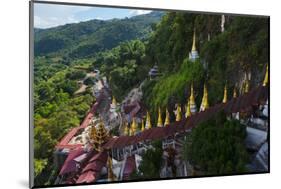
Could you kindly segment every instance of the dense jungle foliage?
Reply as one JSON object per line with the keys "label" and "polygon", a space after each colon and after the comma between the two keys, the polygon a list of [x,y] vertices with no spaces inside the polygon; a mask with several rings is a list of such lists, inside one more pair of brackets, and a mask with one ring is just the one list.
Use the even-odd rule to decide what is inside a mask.
{"label": "dense jungle foliage", "polygon": [[245,173],[247,169],[245,165],[248,163],[249,157],[244,144],[244,141],[246,137],[246,125],[241,125],[239,121],[235,120],[227,121],[225,114],[220,114],[215,117],[199,125],[193,130],[191,134],[187,136],[183,152],[183,156],[186,160],[190,162],[205,175],[221,175],[230,174]]}

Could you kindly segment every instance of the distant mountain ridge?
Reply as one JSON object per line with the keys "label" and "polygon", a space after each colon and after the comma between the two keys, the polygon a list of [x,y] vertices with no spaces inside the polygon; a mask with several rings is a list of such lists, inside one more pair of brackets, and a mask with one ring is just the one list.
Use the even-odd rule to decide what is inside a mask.
{"label": "distant mountain ridge", "polygon": [[150,13],[122,19],[100,20],[91,20],[78,23],[68,24],[46,29],[35,28],[35,45],[34,43],[35,56],[52,55],[62,54],[67,55],[72,58],[79,58],[88,57],[100,51],[113,48],[124,41],[135,39],[142,39],[147,38],[152,29],[152,25],[160,21],[165,12],[154,12],[156,11]]}

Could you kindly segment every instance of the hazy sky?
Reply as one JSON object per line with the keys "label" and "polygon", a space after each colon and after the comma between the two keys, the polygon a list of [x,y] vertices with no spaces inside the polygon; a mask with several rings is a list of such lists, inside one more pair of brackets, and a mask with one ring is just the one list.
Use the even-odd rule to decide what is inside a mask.
{"label": "hazy sky", "polygon": [[94,19],[106,20],[114,18],[122,18],[129,17],[142,14],[146,14],[152,11],[147,10],[124,9],[116,8],[104,8],[96,7],[76,6],[64,5],[50,4],[46,4],[34,3],[34,27],[39,28],[48,28],[69,23],[76,23],[81,21],[85,21],[89,20]]}

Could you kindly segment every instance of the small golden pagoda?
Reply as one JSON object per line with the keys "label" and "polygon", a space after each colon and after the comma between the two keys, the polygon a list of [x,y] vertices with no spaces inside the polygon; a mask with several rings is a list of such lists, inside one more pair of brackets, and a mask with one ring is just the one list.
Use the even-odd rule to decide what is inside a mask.
{"label": "small golden pagoda", "polygon": [[131,127],[131,131],[130,129],[131,133],[130,131],[130,136],[132,136],[136,134],[137,130],[137,125],[136,120],[134,117],[133,119]]}
{"label": "small golden pagoda", "polygon": [[181,119],[181,108],[180,104],[177,104],[176,115],[176,121],[180,121]]}
{"label": "small golden pagoda", "polygon": [[205,109],[209,108],[208,97],[208,93],[206,85],[204,87],[205,92],[206,90],[205,95],[205,101],[204,105]]}
{"label": "small golden pagoda", "polygon": [[170,117],[168,109],[166,107],[166,114],[164,126],[168,126],[170,123]]}
{"label": "small golden pagoda", "polygon": [[145,129],[144,124],[144,120],[142,118],[141,127],[141,131],[142,133]]}
{"label": "small golden pagoda", "polygon": [[117,104],[117,102],[114,96],[112,96],[112,105],[116,106]]}
{"label": "small golden pagoda", "polygon": [[242,94],[250,92],[249,91],[249,87],[250,83],[249,80],[248,75],[249,74],[245,73],[245,79],[242,86],[242,93],[241,91]]}
{"label": "small golden pagoda", "polygon": [[190,53],[189,54],[189,59],[193,62],[200,57],[199,56],[199,55],[196,49],[196,32],[194,28],[193,39],[192,48]]}
{"label": "small golden pagoda", "polygon": [[224,92],[223,101],[221,102],[226,103],[227,101],[227,88],[226,84],[224,88]]}
{"label": "small golden pagoda", "polygon": [[237,96],[237,91],[235,86],[234,85],[233,94],[233,98],[236,98]]}
{"label": "small golden pagoda", "polygon": [[110,156],[108,156],[107,165],[108,180],[109,181],[115,181],[116,179],[116,177],[113,172],[112,164],[112,160]]}
{"label": "small golden pagoda", "polygon": [[186,118],[191,116],[191,110],[190,106],[190,102],[189,100],[186,107],[186,111],[185,116]]}
{"label": "small golden pagoda", "polygon": [[127,136],[129,135],[129,131],[128,124],[126,121],[124,132],[124,135]]}
{"label": "small golden pagoda", "polygon": [[161,109],[159,107],[158,109],[158,116],[157,127],[162,127],[163,125],[161,113]]}
{"label": "small golden pagoda", "polygon": [[249,81],[250,80],[246,79],[245,84],[245,88],[244,93],[248,93],[249,91]]}
{"label": "small golden pagoda", "polygon": [[192,51],[196,51],[196,33],[194,28],[193,37],[193,42],[192,47]]}
{"label": "small golden pagoda", "polygon": [[267,86],[268,82],[268,64],[267,64],[265,77],[263,82],[263,86]]}
{"label": "small golden pagoda", "polygon": [[191,91],[189,99],[189,101],[191,113],[195,113],[197,110],[197,109],[194,96],[193,83],[191,85]]}
{"label": "small golden pagoda", "polygon": [[133,136],[134,135],[132,127],[132,125],[129,129],[129,136]]}
{"label": "small golden pagoda", "polygon": [[202,101],[200,108],[200,111],[204,111],[209,107],[208,100],[208,93],[207,88],[205,83],[204,85],[204,89]]}
{"label": "small golden pagoda", "polygon": [[148,110],[147,112],[146,119],[146,123],[145,128],[148,129],[152,128],[150,116]]}

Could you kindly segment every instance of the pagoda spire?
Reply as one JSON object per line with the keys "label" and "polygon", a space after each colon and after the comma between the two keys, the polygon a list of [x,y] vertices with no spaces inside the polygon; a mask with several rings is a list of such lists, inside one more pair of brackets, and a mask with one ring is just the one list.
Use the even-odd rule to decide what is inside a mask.
{"label": "pagoda spire", "polygon": [[245,82],[245,88],[244,92],[247,93],[249,92],[249,82],[248,77]]}
{"label": "pagoda spire", "polygon": [[116,106],[117,104],[117,102],[114,96],[112,98],[112,105]]}
{"label": "pagoda spire", "polygon": [[124,135],[128,136],[129,134],[129,132],[128,123],[126,123],[124,131]]}
{"label": "pagoda spire", "polygon": [[181,119],[181,108],[180,104],[177,104],[176,115],[176,121],[180,121]]}
{"label": "pagoda spire", "polygon": [[170,118],[168,117],[170,117],[168,109],[166,107],[166,114],[164,126],[168,126],[170,123]]}
{"label": "pagoda spire", "polygon": [[113,172],[112,164],[112,160],[110,156],[108,156],[107,165],[108,180],[110,181],[114,181],[116,178],[116,177]]}
{"label": "pagoda spire", "polygon": [[130,135],[132,136],[133,134],[134,136],[137,130],[137,125],[136,120],[134,117],[133,120],[131,127],[131,131]]}
{"label": "pagoda spire", "polygon": [[267,86],[268,82],[268,64],[267,64],[265,77],[263,81],[263,86]]}
{"label": "pagoda spire", "polygon": [[191,110],[190,105],[190,101],[188,101],[186,108],[186,112],[185,116],[186,118],[191,116]]}
{"label": "pagoda spire", "polygon": [[204,90],[201,104],[200,109],[200,111],[204,111],[209,107],[208,100],[208,93],[207,88],[205,83],[204,86]]}
{"label": "pagoda spire", "polygon": [[225,26],[224,28],[225,22],[225,16],[224,13],[221,17],[221,32],[223,33],[225,30]]}
{"label": "pagoda spire", "polygon": [[241,93],[244,94],[249,92],[249,87],[250,89],[249,84],[250,86],[249,78],[250,74],[246,72],[245,73],[245,79],[242,85],[242,88]]}
{"label": "pagoda spire", "polygon": [[162,127],[163,125],[161,113],[161,110],[159,106],[158,111],[158,116],[157,127]]}
{"label": "pagoda spire", "polygon": [[129,136],[133,136],[134,135],[132,127],[130,127],[129,132]]}
{"label": "pagoda spire", "polygon": [[192,51],[196,51],[196,32],[194,28],[193,37],[193,42],[192,47]]}
{"label": "pagoda spire", "polygon": [[144,120],[142,118],[141,127],[141,131],[142,133],[145,129],[144,124]]}
{"label": "pagoda spire", "polygon": [[196,49],[196,32],[194,28],[193,39],[193,40],[191,52],[189,52],[189,59],[193,62],[195,62],[197,58],[198,60],[199,56],[199,55]]}
{"label": "pagoda spire", "polygon": [[237,91],[235,86],[234,85],[233,94],[233,98],[236,98],[237,96]]}
{"label": "pagoda spire", "polygon": [[197,110],[194,96],[193,83],[191,85],[191,91],[189,99],[190,108],[192,113],[195,113]]}
{"label": "pagoda spire", "polygon": [[226,103],[227,101],[227,86],[225,84],[224,90],[224,94],[223,101],[221,102]]}
{"label": "pagoda spire", "polygon": [[148,129],[152,128],[150,116],[148,111],[147,110],[146,121],[145,128]]}
{"label": "pagoda spire", "polygon": [[205,100],[204,107],[205,109],[209,108],[208,97],[208,91],[206,85],[204,86],[205,94]]}

